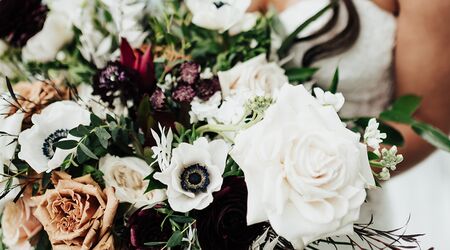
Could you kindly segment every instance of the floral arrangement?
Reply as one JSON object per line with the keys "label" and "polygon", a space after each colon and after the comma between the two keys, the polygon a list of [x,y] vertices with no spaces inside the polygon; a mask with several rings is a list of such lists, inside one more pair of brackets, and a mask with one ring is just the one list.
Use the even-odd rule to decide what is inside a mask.
{"label": "floral arrangement", "polygon": [[345,103],[344,95],[337,92],[339,79],[338,70],[329,89],[321,89],[314,86],[315,68],[289,68],[282,60],[293,43],[293,38],[332,4],[310,19],[292,34],[283,37],[276,13],[247,13],[251,0],[210,1],[206,0],[167,1],[144,0],[44,0],[2,0],[0,4],[0,72],[4,86],[0,101],[1,219],[1,249],[318,249],[324,245],[365,249],[369,247],[396,249],[417,244],[417,235],[404,235],[400,230],[382,231],[357,221],[369,189],[377,188],[404,159],[396,150],[403,142],[401,134],[386,123],[390,121],[409,124],[435,146],[449,150],[449,139],[438,130],[411,117],[420,104],[420,98],[411,95],[401,98],[377,118],[340,117],[338,113]]}

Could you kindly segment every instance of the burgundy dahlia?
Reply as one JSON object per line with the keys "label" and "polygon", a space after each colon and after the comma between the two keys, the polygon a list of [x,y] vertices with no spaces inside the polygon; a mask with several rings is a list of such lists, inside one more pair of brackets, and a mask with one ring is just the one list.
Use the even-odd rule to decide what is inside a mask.
{"label": "burgundy dahlia", "polygon": [[138,76],[137,72],[129,68],[124,66],[119,62],[109,62],[106,67],[98,71],[93,80],[93,95],[99,95],[103,101],[107,102],[113,108],[113,103],[116,98],[120,98],[120,99],[125,105],[128,100],[134,100],[138,97],[137,92],[137,88],[136,84]]}
{"label": "burgundy dahlia", "polygon": [[200,99],[206,101],[217,92],[221,90],[219,79],[217,77],[213,77],[215,78],[202,80],[196,85],[196,89],[197,95]]}
{"label": "burgundy dahlia", "polygon": [[200,76],[200,67],[197,63],[191,62],[184,62],[180,67],[180,72],[181,80],[185,83],[191,85],[195,84],[199,78]]}
{"label": "burgundy dahlia", "polygon": [[173,100],[180,103],[189,103],[193,100],[196,95],[196,93],[193,87],[189,85],[179,84],[178,86],[174,88],[172,95]]}
{"label": "burgundy dahlia", "polygon": [[229,177],[225,179],[221,190],[214,194],[214,201],[205,209],[196,213],[195,217],[197,221],[197,226],[199,242],[203,250],[208,250],[247,250],[253,241],[264,232],[266,225],[263,223],[247,226],[246,216],[247,214],[247,188],[244,179],[239,177]]}
{"label": "burgundy dahlia", "polygon": [[23,47],[27,41],[42,29],[45,21],[48,10],[46,6],[41,4],[41,0],[0,0],[0,38],[4,39],[11,45],[15,47]]}
{"label": "burgundy dahlia", "polygon": [[160,213],[151,207],[150,209],[142,209],[137,211],[129,218],[128,225],[129,233],[130,237],[129,241],[130,249],[141,250],[156,250],[161,248],[161,245],[157,246],[149,247],[151,246],[145,246],[145,243],[154,242],[165,242],[171,237],[172,231],[170,227],[170,223],[164,223],[164,225],[161,229],[161,225],[166,215]]}

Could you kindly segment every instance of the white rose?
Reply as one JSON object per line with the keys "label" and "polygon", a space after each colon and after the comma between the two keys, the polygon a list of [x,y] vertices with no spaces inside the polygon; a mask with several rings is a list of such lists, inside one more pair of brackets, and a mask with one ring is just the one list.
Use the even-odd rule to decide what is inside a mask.
{"label": "white rose", "polygon": [[225,169],[225,164],[229,149],[229,145],[224,140],[216,140],[208,142],[206,138],[201,137],[192,144],[182,143],[172,151],[172,159],[169,167],[161,172],[155,173],[154,178],[160,181],[168,186],[167,193],[169,203],[173,210],[184,213],[195,209],[200,210],[205,208],[213,201],[213,197],[212,193],[220,190],[223,182],[222,175]]}
{"label": "white rose", "polygon": [[324,91],[320,88],[314,88],[313,90],[316,97],[320,104],[324,105],[324,106],[328,105],[332,106],[335,110],[338,113],[343,106],[345,102],[345,99],[342,93],[336,93],[334,94],[329,91]]}
{"label": "white rose", "polygon": [[227,96],[244,90],[249,91],[254,95],[269,95],[275,97],[279,89],[289,81],[285,74],[285,71],[274,62],[269,63],[264,53],[245,62],[238,64],[228,71],[218,72],[218,75],[223,95]]}
{"label": "white rose", "polygon": [[353,232],[353,222],[359,218],[360,208],[366,197],[365,185],[374,185],[374,181],[368,160],[366,146],[359,142],[359,135],[345,128],[332,106],[323,106],[302,86],[285,85],[280,91],[277,102],[268,109],[264,120],[237,135],[235,145],[230,154],[244,172],[248,188],[248,209],[247,220],[250,225],[268,220],[277,233],[292,242],[296,249],[301,249],[311,242],[324,237],[349,234]]}
{"label": "white rose", "polygon": [[42,30],[33,37],[29,39],[22,51],[22,58],[26,61],[48,62],[54,60],[58,52],[68,43],[73,39],[74,35],[71,22],[67,16],[58,12],[50,12],[45,22]]}
{"label": "white rose", "polygon": [[213,30],[218,30],[219,32],[223,32],[227,30],[240,21],[244,16],[251,3],[251,0],[185,0],[186,4],[189,9],[193,15],[192,23],[200,27]]}
{"label": "white rose", "polygon": [[138,208],[148,205],[152,206],[166,199],[165,192],[166,191],[158,189],[145,193],[148,185],[148,181],[143,179],[155,171],[144,160],[134,157],[125,157],[123,158],[107,155],[99,160],[99,169],[104,175],[103,177],[105,181],[106,187],[114,187],[117,199],[121,202],[127,202],[133,204],[137,208]]}
{"label": "white rose", "polygon": [[246,32],[251,30],[257,23],[258,19],[261,15],[259,12],[252,12],[248,13],[245,13],[245,14],[241,20],[234,25],[229,29],[229,34],[232,36],[236,35],[242,32]]}

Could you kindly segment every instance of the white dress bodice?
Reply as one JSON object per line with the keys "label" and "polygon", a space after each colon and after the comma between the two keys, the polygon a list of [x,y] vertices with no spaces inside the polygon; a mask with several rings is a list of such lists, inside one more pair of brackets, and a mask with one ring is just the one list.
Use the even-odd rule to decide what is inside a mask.
{"label": "white dress bodice", "polygon": [[[345,117],[356,116],[375,116],[388,105],[393,91],[393,81],[392,70],[393,50],[395,46],[396,20],[393,15],[381,9],[370,0],[353,0],[358,13],[360,21],[360,31],[358,39],[350,49],[338,55],[317,61],[311,66],[320,68],[314,76],[319,86],[326,88],[331,82],[336,68],[339,67],[340,82],[338,90],[343,93],[346,99],[346,103],[340,114]],[[302,0],[280,14],[280,20],[283,24],[288,34],[295,30],[299,25],[315,14],[329,3],[329,0]],[[290,63],[294,66],[300,66],[304,53],[313,46],[333,38],[344,29],[347,23],[347,12],[345,7],[341,6],[337,24],[331,31],[314,40],[302,42],[294,46],[290,53],[291,58]],[[332,14],[331,9],[301,33],[300,37],[306,36],[320,28],[328,21]]]}

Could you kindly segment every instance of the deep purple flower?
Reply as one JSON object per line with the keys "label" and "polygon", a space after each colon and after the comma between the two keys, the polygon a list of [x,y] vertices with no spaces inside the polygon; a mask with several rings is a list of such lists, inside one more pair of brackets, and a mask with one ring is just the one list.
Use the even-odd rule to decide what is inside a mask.
{"label": "deep purple flower", "polygon": [[257,237],[263,233],[266,226],[264,223],[256,224],[251,226],[247,226],[246,216],[247,214],[247,189],[244,178],[236,177],[229,177],[225,179],[221,190],[214,194],[214,201],[204,210],[196,212],[195,217],[197,221],[198,236],[201,247],[205,250],[226,250],[230,249],[237,250],[246,250]]}
{"label": "deep purple flower", "polygon": [[200,99],[206,101],[217,92],[221,90],[219,79],[217,77],[213,77],[215,78],[202,80],[196,85],[196,89],[197,95]]}
{"label": "deep purple flower", "polygon": [[128,100],[136,101],[136,98],[138,98],[137,88],[136,84],[138,76],[137,72],[129,68],[124,66],[119,62],[109,62],[105,68],[99,70],[94,77],[93,82],[93,95],[99,95],[103,101],[107,102],[113,108],[113,102],[116,98],[120,98],[123,104],[126,104]]}
{"label": "deep purple flower", "polygon": [[191,85],[195,84],[198,79],[199,79],[200,73],[200,67],[197,63],[191,62],[184,62],[180,67],[180,72],[181,80],[187,84]]}
{"label": "deep purple flower", "polygon": [[164,110],[165,104],[165,100],[166,98],[163,91],[159,88],[157,88],[154,92],[150,98],[150,101],[153,109],[157,111],[161,111]]}
{"label": "deep purple flower", "polygon": [[152,242],[165,242],[171,237],[172,231],[170,227],[170,223],[165,223],[162,229],[161,225],[166,215],[160,213],[153,208],[148,209],[141,209],[137,211],[129,218],[128,225],[130,238],[129,241],[130,249],[141,250],[156,250],[161,248],[161,246],[152,246],[154,247],[145,246],[145,243]]}
{"label": "deep purple flower", "polygon": [[46,6],[41,4],[41,0],[0,0],[0,37],[6,40],[11,45],[15,47],[23,47],[27,41],[42,29],[45,21],[48,10]]}
{"label": "deep purple flower", "polygon": [[172,95],[173,100],[180,103],[190,103],[196,95],[196,93],[193,87],[189,85],[179,84],[178,86],[174,88]]}

